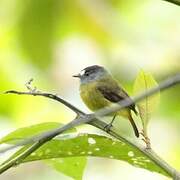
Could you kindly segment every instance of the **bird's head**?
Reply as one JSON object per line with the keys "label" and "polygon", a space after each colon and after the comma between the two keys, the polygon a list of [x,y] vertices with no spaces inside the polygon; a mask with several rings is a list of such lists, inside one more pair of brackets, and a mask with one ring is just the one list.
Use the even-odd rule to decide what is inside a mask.
{"label": "bird's head", "polygon": [[108,74],[107,70],[103,67],[98,65],[92,65],[94,66],[89,66],[85,68],[82,70],[81,71],[79,74],[72,76],[75,77],[76,77],[80,79],[81,83],[85,83],[83,84],[95,81],[105,77],[107,74],[108,76]]}

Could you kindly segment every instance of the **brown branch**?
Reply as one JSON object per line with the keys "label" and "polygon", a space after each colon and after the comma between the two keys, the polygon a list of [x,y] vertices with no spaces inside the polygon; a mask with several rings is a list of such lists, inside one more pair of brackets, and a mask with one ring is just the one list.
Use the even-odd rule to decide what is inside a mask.
{"label": "brown branch", "polygon": [[21,92],[13,90],[9,90],[11,91],[6,91],[5,94],[10,94],[25,95],[40,96],[52,99],[59,102],[63,104],[67,107],[69,108],[77,114],[83,114],[82,111],[77,108],[70,103],[63,99],[58,96],[59,95],[44,92],[38,91],[37,91]]}
{"label": "brown branch", "polygon": [[[55,95],[49,94],[50,93],[30,92],[7,91],[6,93],[12,93],[21,95],[26,94],[24,95],[42,96],[50,98],[60,102],[71,109],[78,114],[79,117],[67,124],[62,127],[56,129],[28,139],[14,145],[9,148],[5,148],[0,151],[1,153],[14,148],[18,146],[23,145],[30,143],[34,143],[30,148],[11,161],[4,164],[0,167],[0,173],[4,173],[3,172],[17,164],[18,161],[21,161],[32,153],[45,143],[66,130],[79,125],[82,124],[87,123],[104,130],[105,125],[107,125],[107,124],[97,119],[97,118],[120,110],[131,105],[132,101],[131,103],[128,99],[120,102],[121,106],[119,104],[111,107],[105,108],[102,109],[94,113],[89,115],[84,113],[80,110],[64,100],[63,100]],[[172,167],[165,162],[154,153],[151,149],[149,150],[144,150],[144,149],[118,134],[115,131],[111,130],[108,133],[113,136],[122,141],[128,143],[126,144],[130,144],[144,153],[152,160],[167,172],[170,176],[180,178],[180,176],[178,172]],[[134,102],[138,102],[146,97],[151,95],[157,92],[157,91],[166,89],[179,83],[180,83],[180,74],[177,75],[166,80],[159,84],[159,87],[156,87],[149,90],[134,98]]]}
{"label": "brown branch", "polygon": [[[49,136],[54,135],[56,136],[59,133],[57,132],[62,133],[62,129],[64,133],[64,131],[73,127],[77,126],[81,124],[88,123],[95,119],[96,118],[104,116],[120,110],[131,105],[133,101],[129,101],[129,99],[126,99],[118,103],[122,106],[120,106],[117,104],[111,107],[103,108],[90,115],[87,115],[77,108],[59,97],[55,95],[51,96],[49,93],[31,92],[24,92],[12,91],[8,91],[4,93],[14,93],[20,95],[24,95],[43,96],[51,98],[55,96],[57,98],[53,99],[60,102],[63,104],[68,107],[76,113],[78,114],[79,112],[80,117],[72,121],[64,126],[48,132],[44,133],[40,135],[34,136],[25,140],[23,140],[15,145],[0,150],[0,153],[2,153],[15,148],[19,146],[25,145],[29,143],[33,143],[40,140],[44,137],[45,138]],[[166,80],[160,83],[158,87],[153,88],[133,98],[134,102],[137,102],[143,99],[148,96],[150,96],[160,90],[163,90],[180,83],[180,74],[177,74],[177,75]],[[49,96],[46,95],[49,94]]]}

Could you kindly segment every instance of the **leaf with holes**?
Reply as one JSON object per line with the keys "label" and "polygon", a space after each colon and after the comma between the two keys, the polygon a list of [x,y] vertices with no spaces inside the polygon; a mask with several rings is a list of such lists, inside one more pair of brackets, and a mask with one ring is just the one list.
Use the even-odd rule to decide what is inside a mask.
{"label": "leaf with holes", "polygon": [[[112,139],[108,137],[99,135],[91,134],[83,134],[71,133],[69,134],[63,134],[59,136],[59,137],[48,142],[42,146],[21,162],[22,163],[40,160],[51,159],[55,158],[80,157],[93,156],[113,159],[122,160],[136,167],[147,169],[147,170],[157,172],[167,176],[169,175],[159,166],[151,160],[148,156],[132,145],[119,141]],[[24,151],[28,147],[24,147],[14,154],[8,161],[15,157]],[[58,167],[56,161],[54,167],[59,170],[63,172],[65,164],[61,167],[60,163],[58,163]],[[76,173],[76,165],[73,169],[72,166],[70,170],[70,175],[74,170]],[[83,168],[85,166],[79,165]],[[59,158],[58,161],[62,161]]]}
{"label": "leaf with holes", "polygon": [[[58,159],[48,160],[48,164],[55,168],[57,171],[61,172],[66,175],[78,180],[82,179],[82,175],[85,167],[86,165],[86,161],[87,161],[85,157],[78,157],[76,158],[64,158]],[[26,138],[32,137],[32,136],[40,134],[44,132],[58,128],[61,126],[62,126],[62,124],[55,122],[45,122],[47,123],[42,123],[34,125],[27,127],[21,128],[12,132],[0,140],[0,144],[5,143],[11,144],[12,143],[16,143],[18,140],[22,140]],[[4,164],[6,163],[13,158],[20,154],[27,149],[27,148],[31,146],[30,145],[26,146],[12,156],[13,157],[9,159],[2,164]],[[72,134],[68,132],[75,132],[75,128],[74,128],[65,132],[65,134],[62,134],[63,138],[70,138],[68,137]]]}
{"label": "leaf with holes", "polygon": [[[147,132],[147,127],[149,120],[150,119],[152,114],[157,107],[157,106],[159,102],[160,97],[160,93],[158,91],[157,93],[151,96],[147,97],[143,100],[137,103],[137,108],[138,106],[140,116],[142,121],[143,128],[145,133]],[[154,87],[158,86],[157,82],[155,80],[152,75],[141,70],[137,76],[135,81],[134,84],[134,95],[136,95],[146,91],[151,88]]]}

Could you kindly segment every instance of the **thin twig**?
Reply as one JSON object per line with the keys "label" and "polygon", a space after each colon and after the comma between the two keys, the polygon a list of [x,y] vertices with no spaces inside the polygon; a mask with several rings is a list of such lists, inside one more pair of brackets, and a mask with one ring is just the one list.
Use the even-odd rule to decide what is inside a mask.
{"label": "thin twig", "polygon": [[52,99],[57,101],[63,104],[67,107],[69,108],[77,114],[82,114],[82,111],[81,111],[74,106],[70,103],[63,99],[58,96],[59,95],[44,92],[38,91],[37,91],[21,92],[13,90],[9,90],[11,91],[6,91],[5,94],[12,94],[25,95],[40,96]]}
{"label": "thin twig", "polygon": [[[24,94],[28,95],[41,96],[47,97],[58,101],[62,103],[71,109],[79,115],[76,119],[67,124],[60,128],[44,133],[39,136],[33,137],[29,139],[23,141],[9,148],[4,149],[0,151],[0,152],[4,152],[8,150],[16,147],[20,145],[24,145],[30,143],[35,142],[29,149],[8,163],[8,162],[1,167],[0,168],[0,172],[4,172],[5,171],[16,164],[16,162],[25,158],[45,143],[66,130],[79,125],[81,124],[88,123],[103,130],[104,130],[104,126],[107,125],[106,123],[102,125],[103,122],[97,119],[96,117],[100,117],[120,110],[131,105],[131,102],[127,99],[123,101],[120,102],[122,106],[116,105],[115,106],[108,108],[104,108],[90,115],[84,113],[80,110],[64,100],[56,98],[58,96],[54,95],[52,97],[50,93],[45,93],[45,95],[41,92],[40,94],[36,92],[27,92],[9,91],[5,92],[7,93]],[[115,132],[111,130],[108,133],[113,136],[120,140],[130,144],[137,148],[141,151],[143,152],[151,159],[169,174],[169,175],[173,177],[180,178],[179,174],[176,170],[161,159],[151,150],[141,148]],[[157,87],[153,88],[138,96],[134,97],[134,102],[138,102],[144,98],[153,94],[160,90],[163,90],[175,85],[180,82],[180,74],[177,75],[164,81]]]}

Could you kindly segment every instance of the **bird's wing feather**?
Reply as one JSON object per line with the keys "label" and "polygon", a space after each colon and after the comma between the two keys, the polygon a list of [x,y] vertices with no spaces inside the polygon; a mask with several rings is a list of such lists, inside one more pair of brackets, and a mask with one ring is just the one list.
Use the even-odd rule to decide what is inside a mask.
{"label": "bird's wing feather", "polygon": [[[128,98],[132,103],[129,107],[132,111],[133,110],[137,115],[137,112],[135,108],[135,105],[133,101],[124,90],[120,87],[116,81],[111,82],[111,83],[104,82],[98,83],[99,85],[97,88],[99,91],[104,97],[105,98],[109,101],[115,103],[119,102],[120,101]],[[137,127],[131,115],[131,113],[129,113],[128,119],[129,119],[133,128],[134,132],[137,138],[138,136],[139,138],[139,132]]]}
{"label": "bird's wing feather", "polygon": [[137,112],[135,108],[135,105],[133,101],[126,92],[115,83],[114,82],[113,86],[111,82],[111,87],[109,84],[103,83],[102,84],[97,87],[97,88],[106,99],[112,102],[116,103],[120,101],[128,98],[131,102],[132,100],[132,105],[129,106],[131,110],[133,110],[137,115]]}

